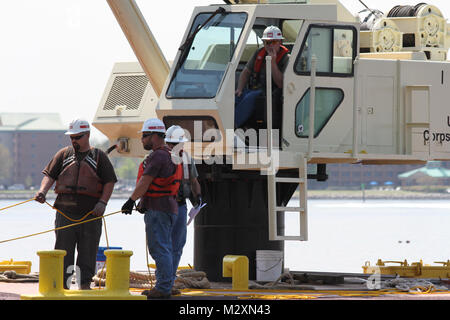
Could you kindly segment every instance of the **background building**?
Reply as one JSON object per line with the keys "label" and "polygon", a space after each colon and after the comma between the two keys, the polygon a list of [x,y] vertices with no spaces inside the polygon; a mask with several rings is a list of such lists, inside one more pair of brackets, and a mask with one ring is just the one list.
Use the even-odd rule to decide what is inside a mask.
{"label": "background building", "polygon": [[399,175],[402,185],[407,186],[413,185],[444,186],[448,186],[450,183],[450,170],[443,167],[443,162],[437,161],[431,161],[426,164],[428,165],[409,171],[408,171]]}
{"label": "background building", "polygon": [[0,169],[0,185],[9,186],[16,184],[21,184],[27,187],[39,185],[42,178],[42,171],[56,151],[68,144],[67,138],[64,134],[66,128],[62,123],[59,114],[55,113],[0,113],[0,163],[2,163],[3,170]]}

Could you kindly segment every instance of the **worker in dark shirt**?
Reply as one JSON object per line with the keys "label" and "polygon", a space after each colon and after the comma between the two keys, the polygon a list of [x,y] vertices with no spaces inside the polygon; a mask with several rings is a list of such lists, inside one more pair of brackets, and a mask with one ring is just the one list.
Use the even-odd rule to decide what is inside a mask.
{"label": "worker in dark shirt", "polygon": [[[44,176],[40,188],[35,197],[38,202],[45,203],[48,191],[56,181],[55,190],[57,197],[54,203],[54,207],[64,213],[68,218],[57,212],[55,220],[55,227],[59,228],[73,223],[91,212],[85,219],[87,220],[94,217],[103,215],[117,179],[113,167],[106,154],[97,148],[92,148],[89,143],[90,127],[87,121],[78,119],[71,122],[68,130],[65,134],[70,137],[72,145],[58,151],[43,171]],[[66,254],[64,258],[64,288],[69,289],[71,276],[75,270],[74,263],[75,247],[78,253],[76,265],[79,269],[76,274],[80,281],[78,285],[80,289],[90,289],[90,285],[95,272],[97,252],[102,230],[102,219],[89,222],[56,231],[55,249],[65,250]]]}
{"label": "worker in dark shirt", "polygon": [[131,215],[136,200],[141,199],[140,210],[145,212],[144,218],[149,252],[156,264],[156,283],[154,288],[143,292],[149,299],[156,298],[170,298],[174,281],[173,276],[173,251],[171,235],[178,211],[178,205],[176,199],[182,177],[182,165],[173,163],[171,157],[171,151],[164,142],[165,128],[163,121],[152,117],[144,122],[142,130],[142,142],[144,149],[152,151],[140,165],[136,187],[131,196],[122,207],[122,213]]}

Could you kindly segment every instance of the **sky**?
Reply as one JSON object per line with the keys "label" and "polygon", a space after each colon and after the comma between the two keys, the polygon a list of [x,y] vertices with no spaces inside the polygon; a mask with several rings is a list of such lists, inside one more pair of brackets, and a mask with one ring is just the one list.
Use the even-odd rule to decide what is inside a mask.
{"label": "sky", "polygon": [[[0,32],[1,36],[0,67],[1,72],[0,83],[0,112],[58,112],[64,125],[68,125],[72,119],[80,117],[92,123],[114,63],[119,62],[137,61],[106,0],[15,0],[3,1],[0,13]],[[222,4],[222,0],[136,0],[166,59],[173,60],[176,54],[194,7],[218,3]],[[395,5],[416,5],[421,0],[396,2],[381,0],[362,0],[367,6],[387,12]],[[431,0],[427,2],[436,6],[450,19],[450,2],[443,0]],[[365,8],[358,0],[342,0],[343,4],[354,14]],[[107,138],[94,127],[92,135],[99,140]]]}

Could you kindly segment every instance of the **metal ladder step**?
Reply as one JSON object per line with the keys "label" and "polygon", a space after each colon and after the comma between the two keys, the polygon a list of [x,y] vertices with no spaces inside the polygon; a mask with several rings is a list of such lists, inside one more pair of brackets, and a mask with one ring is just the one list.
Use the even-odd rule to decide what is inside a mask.
{"label": "metal ladder step", "polygon": [[275,177],[275,182],[286,183],[305,183],[305,179],[303,178],[298,178],[280,177]]}
{"label": "metal ladder step", "polygon": [[276,208],[275,206],[275,211],[294,212],[305,212],[305,208],[301,207],[281,207],[277,206]]}

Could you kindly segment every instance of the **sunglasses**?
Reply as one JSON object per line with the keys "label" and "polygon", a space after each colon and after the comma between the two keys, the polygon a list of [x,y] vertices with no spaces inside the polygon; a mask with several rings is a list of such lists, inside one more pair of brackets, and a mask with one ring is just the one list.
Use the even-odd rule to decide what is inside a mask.
{"label": "sunglasses", "polygon": [[79,140],[84,136],[87,134],[81,134],[83,135],[74,136],[70,136],[70,139],[73,140]]}
{"label": "sunglasses", "polygon": [[278,40],[265,40],[264,43],[269,45],[273,44],[278,43]]}
{"label": "sunglasses", "polygon": [[155,133],[152,132],[150,133],[143,133],[142,135],[142,139],[146,138],[147,137],[151,136]]}

